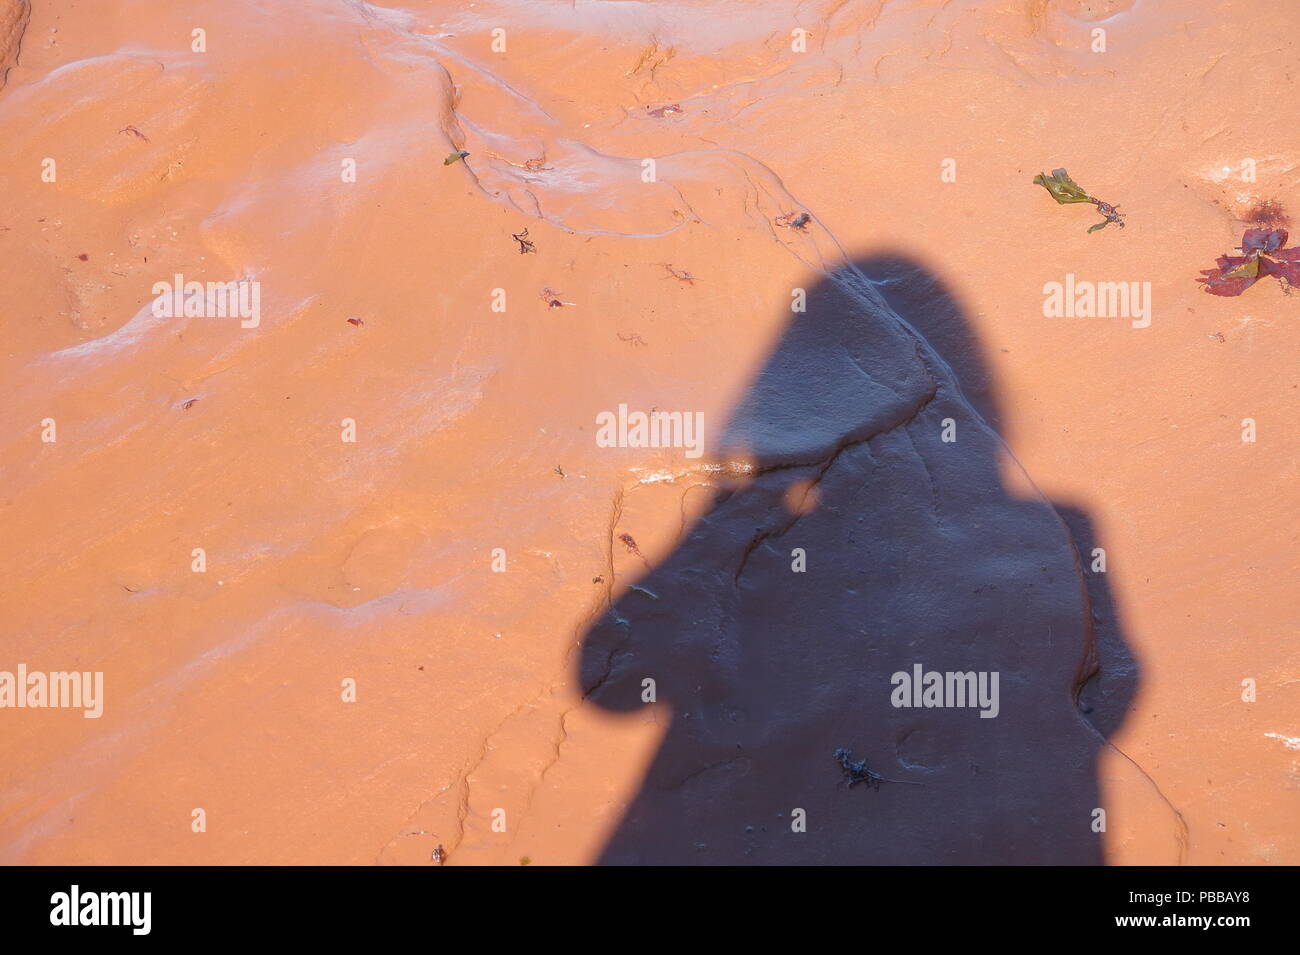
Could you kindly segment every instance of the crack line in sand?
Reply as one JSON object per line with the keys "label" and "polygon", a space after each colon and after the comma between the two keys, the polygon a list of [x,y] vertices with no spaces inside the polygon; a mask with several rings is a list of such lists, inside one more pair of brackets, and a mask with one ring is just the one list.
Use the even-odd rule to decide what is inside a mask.
{"label": "crack line in sand", "polygon": [[[904,430],[931,405],[938,393],[938,383],[933,383],[932,388],[923,396],[923,400],[901,420],[882,428],[863,438],[847,440],[836,447],[824,461],[810,485],[806,493],[819,486],[830,469],[844,452],[851,448],[867,444],[872,440],[899,429]],[[734,576],[735,583],[739,585],[740,579],[751,555],[763,542],[772,537],[782,537],[805,515],[798,513],[782,528],[763,531],[754,537],[746,548]],[[776,471],[817,466],[818,461],[800,464],[784,464],[758,469],[759,475]]]}
{"label": "crack line in sand", "polygon": [[1106,747],[1117,753],[1132,765],[1150,784],[1156,793],[1173,814],[1176,827],[1174,835],[1178,851],[1177,865],[1184,865],[1189,838],[1189,828],[1182,813],[1165,794],[1153,777],[1134,759],[1109,740],[1089,722],[1085,718],[1084,722],[1090,727]]}

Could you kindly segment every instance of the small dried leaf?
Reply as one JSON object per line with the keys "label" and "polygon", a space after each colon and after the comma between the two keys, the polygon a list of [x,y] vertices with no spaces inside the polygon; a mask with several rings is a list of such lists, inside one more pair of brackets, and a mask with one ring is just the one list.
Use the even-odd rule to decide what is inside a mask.
{"label": "small dried leaf", "polygon": [[536,246],[528,237],[529,231],[526,227],[521,233],[512,234],[512,238],[519,244],[519,250],[520,254],[536,253]]}
{"label": "small dried leaf", "polygon": [[444,165],[447,166],[465,158],[471,154],[465,150],[459,150],[448,155],[444,160]]}

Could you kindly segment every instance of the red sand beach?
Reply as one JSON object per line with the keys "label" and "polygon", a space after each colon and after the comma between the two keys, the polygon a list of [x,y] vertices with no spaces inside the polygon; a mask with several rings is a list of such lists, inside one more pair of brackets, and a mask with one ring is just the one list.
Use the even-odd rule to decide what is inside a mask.
{"label": "red sand beach", "polygon": [[[24,864],[267,864],[918,863],[1295,864],[1300,861],[1300,605],[1296,602],[1300,297],[1272,277],[1235,296],[1208,295],[1196,280],[1252,228],[1287,229],[1300,193],[1300,133],[1290,121],[1300,29],[1289,5],[1225,0],[796,0],[641,2],[122,0],[106,5],[0,0],[0,317],[0,671],[102,673],[102,714],[71,705],[0,708],[0,861]],[[998,673],[999,707],[897,705],[892,674]],[[1033,177],[1060,168],[1126,218],[1094,233],[1095,206],[1057,203]],[[1050,309],[1052,282],[1076,305],[1086,282],[1093,308]],[[681,413],[653,435],[630,416]]]}

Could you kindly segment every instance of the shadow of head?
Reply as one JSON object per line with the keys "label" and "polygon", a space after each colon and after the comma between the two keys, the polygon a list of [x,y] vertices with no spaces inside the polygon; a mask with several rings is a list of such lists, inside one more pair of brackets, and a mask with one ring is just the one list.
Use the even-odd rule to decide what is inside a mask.
{"label": "shadow of head", "polygon": [[[896,255],[877,255],[828,277],[808,292],[805,312],[794,314],[780,342],[757,375],[728,423],[722,443],[724,452],[750,455],[764,468],[821,460],[842,445],[859,441],[895,423],[899,409],[915,409],[918,399],[932,396],[937,384],[952,389],[957,384],[974,411],[995,428],[1000,420],[992,379],[982,352],[958,304],[943,282],[918,262]],[[864,314],[864,295],[872,295],[895,315],[895,320],[871,320]],[[933,353],[923,355],[918,341],[928,343]]]}
{"label": "shadow of head", "polygon": [[[994,428],[1002,419],[990,370],[957,300],[925,266],[899,255],[880,255],[833,274],[813,288],[733,413],[721,443],[724,453],[754,462],[745,481],[714,488],[709,506],[682,534],[670,556],[612,602],[584,638],[579,672],[587,700],[612,712],[637,712],[652,701],[668,709],[670,727],[604,861],[863,861],[862,853],[891,862],[1098,862],[1101,847],[1089,824],[1098,800],[1093,768],[1099,737],[1076,703],[1094,666],[1094,581],[1086,580],[1074,539],[1049,501],[1011,496],[1000,480],[1005,448]],[[897,784],[872,792],[870,812],[834,752],[845,750]],[[790,839],[795,811],[820,823]],[[1107,712],[1128,702],[1117,683],[1105,700]],[[615,520],[610,540],[638,529]],[[1071,516],[1089,534],[1082,512]]]}

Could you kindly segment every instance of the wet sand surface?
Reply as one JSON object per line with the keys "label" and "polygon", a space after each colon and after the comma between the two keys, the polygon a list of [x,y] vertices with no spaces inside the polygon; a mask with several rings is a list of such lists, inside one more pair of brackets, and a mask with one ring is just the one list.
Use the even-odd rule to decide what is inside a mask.
{"label": "wet sand surface", "polygon": [[[26,708],[0,711],[0,859],[11,863],[438,864],[580,864],[600,862],[1003,862],[1269,864],[1300,862],[1300,665],[1296,543],[1299,299],[1269,279],[1236,298],[1205,295],[1194,279],[1254,227],[1286,228],[1300,189],[1300,134],[1288,122],[1300,30],[1285,5],[1159,0],[966,2],[368,3],[352,1],[65,4],[0,0],[0,267],[5,343],[0,350],[0,670],[103,671],[104,713]],[[892,707],[889,674],[912,667],[1001,672],[1001,714]],[[620,407],[703,413],[703,450],[599,446],[597,416]],[[1149,283],[1149,316],[1046,317],[1045,284],[1070,281]],[[155,283],[256,281],[259,318],[155,315]],[[1033,176],[1060,167],[1128,216],[1091,235],[1092,206],[1055,204]],[[886,778],[923,785],[850,786],[831,753],[842,746]]]}

